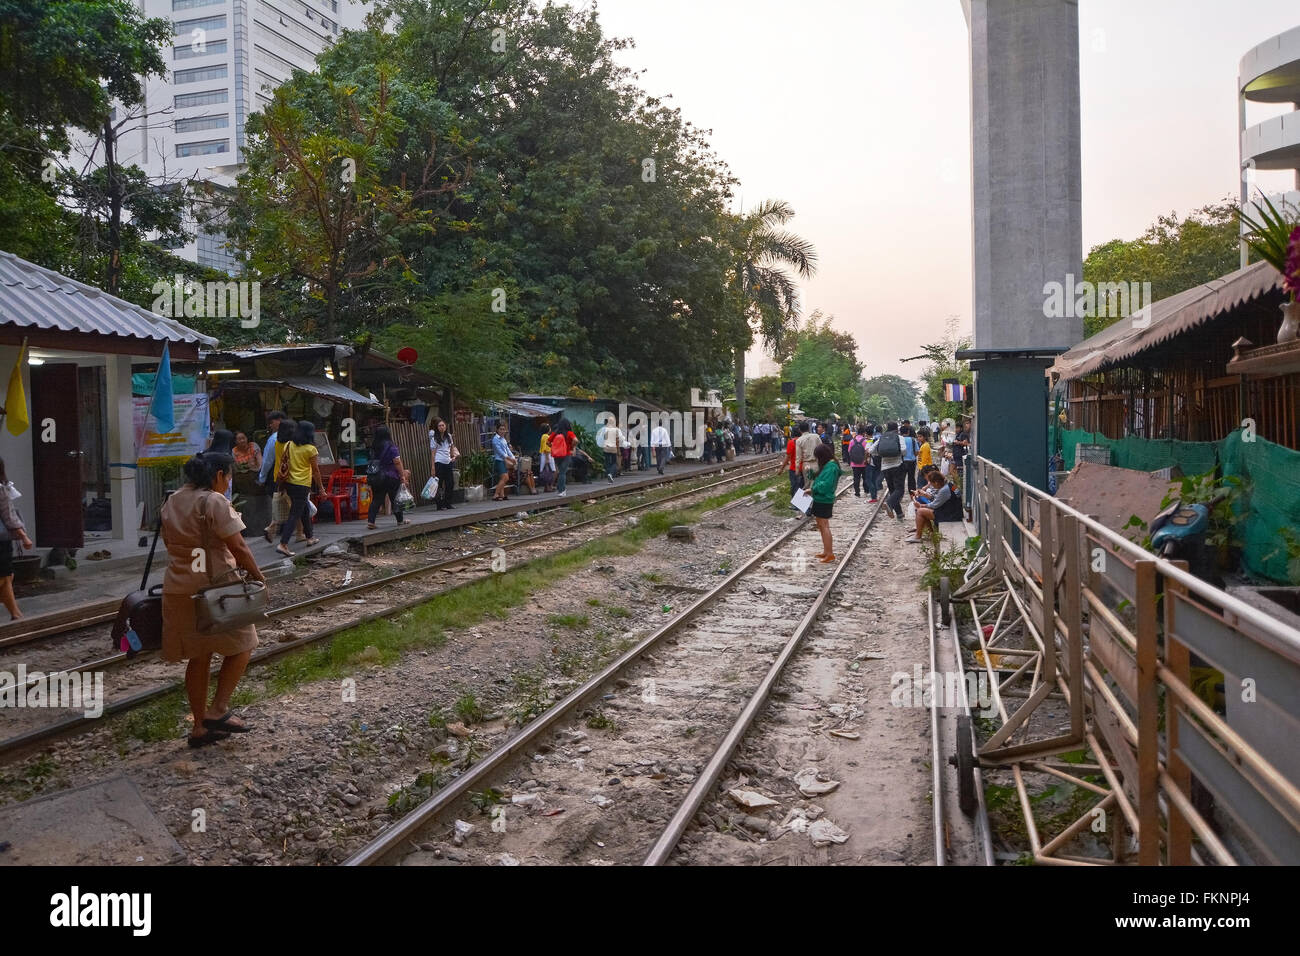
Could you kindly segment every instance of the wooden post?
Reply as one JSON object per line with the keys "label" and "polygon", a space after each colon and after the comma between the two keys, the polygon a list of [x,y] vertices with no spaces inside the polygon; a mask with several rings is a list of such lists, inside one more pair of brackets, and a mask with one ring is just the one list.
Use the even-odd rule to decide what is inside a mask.
{"label": "wooden post", "polygon": [[1059,517],[1058,528],[1066,563],[1063,585],[1065,599],[1063,617],[1068,633],[1067,664],[1070,692],[1070,714],[1071,735],[1081,737],[1084,732],[1084,714],[1082,608],[1081,544],[1078,521],[1074,516],[1062,513]]}
{"label": "wooden post", "polygon": [[[1164,582],[1164,626],[1166,667],[1186,686],[1190,686],[1190,656],[1187,647],[1175,638],[1175,597],[1186,593],[1186,587],[1167,578]],[[1177,705],[1172,697],[1166,697],[1166,728],[1167,750],[1166,760],[1169,774],[1180,791],[1190,799],[1191,787],[1191,770],[1179,755],[1179,723],[1175,712]],[[1173,800],[1168,804],[1168,866],[1190,866],[1192,831],[1188,819]],[[1186,570],[1188,562],[1178,561],[1176,565]]]}
{"label": "wooden post", "polygon": [[1139,866],[1157,866],[1160,860],[1160,837],[1158,795],[1159,761],[1159,706],[1156,677],[1157,649],[1156,562],[1149,560],[1139,560],[1136,565],[1137,709],[1138,746],[1137,751],[1138,779],[1137,784],[1138,806]]}
{"label": "wooden post", "polygon": [[1043,681],[1048,684],[1054,683],[1057,677],[1056,628],[1056,596],[1055,592],[1056,544],[1053,527],[1055,522],[1056,510],[1049,499],[1038,499],[1038,514],[1037,531],[1040,543],[1040,563],[1042,600],[1040,630],[1043,640]]}

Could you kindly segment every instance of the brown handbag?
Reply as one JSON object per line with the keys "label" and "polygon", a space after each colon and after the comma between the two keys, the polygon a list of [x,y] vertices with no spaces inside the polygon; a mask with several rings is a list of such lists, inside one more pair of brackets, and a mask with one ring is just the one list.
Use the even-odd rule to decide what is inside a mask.
{"label": "brown handbag", "polygon": [[193,595],[196,629],[200,633],[223,632],[264,621],[269,601],[267,588],[264,582],[248,580],[246,570],[235,569],[236,583],[216,585],[209,557],[209,524],[206,514],[207,494],[200,505],[205,563],[211,584]]}

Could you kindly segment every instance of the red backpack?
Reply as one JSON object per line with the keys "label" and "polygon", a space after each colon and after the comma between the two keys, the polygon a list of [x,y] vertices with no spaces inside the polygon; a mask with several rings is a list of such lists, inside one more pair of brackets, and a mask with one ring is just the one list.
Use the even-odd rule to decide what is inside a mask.
{"label": "red backpack", "polygon": [[564,433],[557,432],[552,435],[551,442],[551,454],[558,458],[567,457],[569,453],[567,439]]}

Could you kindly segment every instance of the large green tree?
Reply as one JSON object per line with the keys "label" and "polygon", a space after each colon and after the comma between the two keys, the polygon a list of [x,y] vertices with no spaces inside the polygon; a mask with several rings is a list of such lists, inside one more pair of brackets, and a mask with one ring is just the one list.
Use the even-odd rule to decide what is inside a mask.
{"label": "large green tree", "polygon": [[[115,146],[125,131],[136,132],[146,122],[142,110],[146,78],[167,72],[161,46],[173,36],[170,21],[146,18],[130,0],[0,0],[0,247],[141,303],[156,280],[148,270],[165,255],[146,240],[182,240],[183,194],[149,178],[137,167],[122,165]],[[70,156],[73,136],[92,145],[86,159]]]}
{"label": "large green tree", "polygon": [[[1220,203],[1203,206],[1180,221],[1174,213],[1161,216],[1138,238],[1131,240],[1115,239],[1092,248],[1083,264],[1083,279],[1099,287],[1106,283],[1137,284],[1151,283],[1151,301],[1157,301],[1231,272],[1240,267],[1239,230],[1234,202],[1226,200]],[[1084,317],[1085,336],[1095,334],[1146,303],[1124,302],[1113,290],[1108,293],[1098,292],[1096,314]]]}
{"label": "large green tree", "polygon": [[[881,423],[890,419],[906,418],[917,402],[917,388],[913,383],[897,375],[878,375],[864,381],[861,388],[864,412],[871,421]],[[872,402],[876,398],[884,400]]]}
{"label": "large green tree", "polygon": [[[382,199],[423,180],[424,137],[433,130],[465,156],[439,175],[465,180],[441,196],[436,221],[407,220],[396,214],[374,232],[346,230],[346,254],[355,264],[331,327],[344,337],[395,322],[414,329],[431,316],[460,314],[476,300],[486,322],[503,320],[513,343],[506,382],[518,389],[565,393],[575,386],[602,392],[643,392],[676,402],[723,371],[744,326],[727,299],[727,274],[734,262],[725,210],[732,180],[701,131],[659,100],[644,94],[614,58],[625,42],[605,37],[594,11],[515,0],[394,0],[378,4],[368,29],[347,34],[319,59],[320,78],[297,75],[277,91],[277,104],[302,116],[302,130],[320,137],[322,157],[362,138],[336,93],[352,87],[354,101],[372,100],[378,63],[394,94],[385,108],[401,147],[389,147],[368,166],[375,190],[359,190],[350,223],[382,221]],[[249,171],[240,189],[274,200],[276,167],[288,161],[288,149],[267,139],[264,124],[249,150]],[[249,264],[276,276],[274,239],[308,218],[305,205],[268,232],[250,215],[237,217],[251,242]],[[285,279],[286,308],[310,324],[329,311],[307,291],[296,302]],[[426,299],[448,306],[419,306]]]}
{"label": "large green tree", "polygon": [[851,335],[830,328],[834,317],[815,312],[806,325],[797,332],[798,340],[793,353],[782,366],[782,379],[796,382],[796,401],[806,414],[819,419],[835,414],[847,419],[857,414],[861,406],[860,381],[862,366],[856,357],[856,346]]}

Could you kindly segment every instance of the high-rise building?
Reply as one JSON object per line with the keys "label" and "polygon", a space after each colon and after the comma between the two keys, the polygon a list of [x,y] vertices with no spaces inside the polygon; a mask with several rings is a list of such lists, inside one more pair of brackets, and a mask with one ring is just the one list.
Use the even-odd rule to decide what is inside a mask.
{"label": "high-rise building", "polygon": [[[126,125],[117,151],[120,163],[139,165],[154,181],[179,182],[196,179],[230,187],[242,161],[247,118],[270,102],[270,91],[288,79],[294,69],[315,70],[315,57],[338,39],[344,29],[359,28],[369,5],[343,0],[136,0],[145,16],[171,20],[173,39],[162,51],[169,70],[164,77],[149,78],[144,106],[132,112],[139,115]],[[202,265],[232,271],[236,262],[219,230],[207,231],[195,225],[196,238],[175,253]]]}
{"label": "high-rise building", "polygon": [[[1241,179],[1241,201],[1243,208],[1262,194],[1293,216],[1300,211],[1300,25],[1259,44],[1241,58],[1238,77]],[[1255,104],[1251,109],[1272,114],[1257,122],[1249,123],[1248,104]],[[1247,249],[1243,241],[1241,263],[1247,265]]]}

